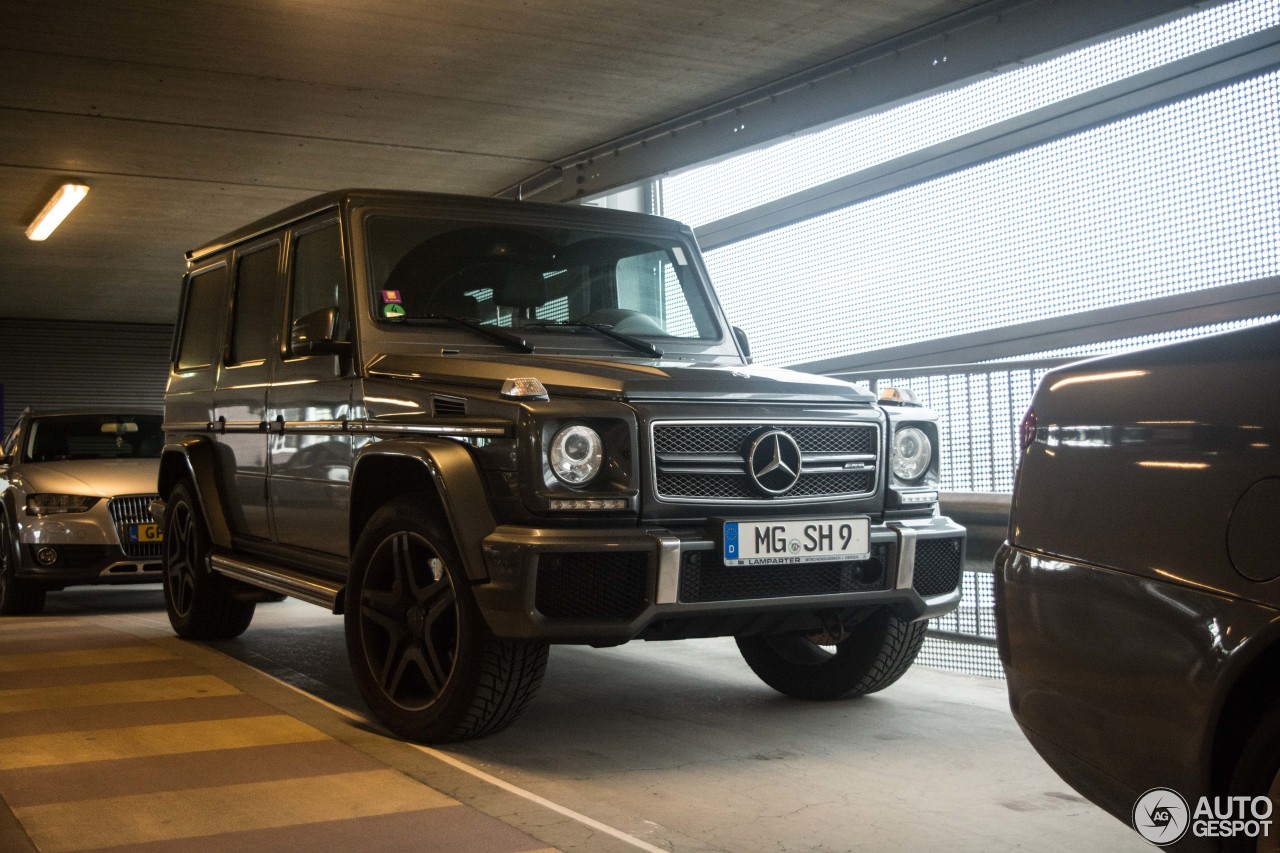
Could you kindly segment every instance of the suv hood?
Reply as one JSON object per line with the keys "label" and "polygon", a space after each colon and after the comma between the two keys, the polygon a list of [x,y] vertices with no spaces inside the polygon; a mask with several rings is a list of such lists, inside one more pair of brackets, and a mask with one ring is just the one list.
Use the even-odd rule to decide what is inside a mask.
{"label": "suv hood", "polygon": [[21,464],[18,471],[28,492],[70,494],[106,497],[125,495],[154,495],[158,488],[159,458],[126,458],[120,459],[76,460]]}
{"label": "suv hood", "polygon": [[479,356],[475,355],[439,356],[384,355],[369,363],[368,374],[382,378],[419,380],[499,391],[505,379],[537,377],[552,396],[582,397],[632,401],[658,401],[667,400],[852,403],[871,403],[876,397],[844,381],[777,368],[676,361],[618,361],[535,355]]}

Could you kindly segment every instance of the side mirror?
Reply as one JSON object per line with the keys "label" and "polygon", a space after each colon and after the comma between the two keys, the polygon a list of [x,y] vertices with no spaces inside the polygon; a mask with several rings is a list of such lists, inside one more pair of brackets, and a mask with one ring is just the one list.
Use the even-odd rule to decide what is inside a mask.
{"label": "side mirror", "polygon": [[339,310],[333,306],[306,314],[294,321],[291,328],[289,352],[296,357],[301,357],[328,354],[344,354],[349,351],[350,345],[345,342],[335,340]]}
{"label": "side mirror", "polygon": [[751,349],[747,335],[740,327],[732,327],[733,334],[738,346],[746,360],[748,364],[752,363]]}

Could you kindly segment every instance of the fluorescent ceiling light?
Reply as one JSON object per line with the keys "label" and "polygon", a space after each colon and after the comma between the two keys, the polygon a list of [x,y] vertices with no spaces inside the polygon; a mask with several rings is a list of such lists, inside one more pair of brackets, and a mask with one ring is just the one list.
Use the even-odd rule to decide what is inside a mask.
{"label": "fluorescent ceiling light", "polygon": [[26,236],[33,241],[43,241],[53,232],[86,195],[89,190],[88,185],[68,183],[61,186],[26,230]]}

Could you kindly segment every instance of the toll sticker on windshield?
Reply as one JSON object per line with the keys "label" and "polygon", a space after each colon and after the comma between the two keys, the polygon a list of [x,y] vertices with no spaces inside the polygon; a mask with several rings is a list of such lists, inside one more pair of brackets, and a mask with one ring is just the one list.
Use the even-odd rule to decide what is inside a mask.
{"label": "toll sticker on windshield", "polygon": [[395,303],[390,303],[383,306],[383,316],[388,319],[397,320],[402,320],[405,316],[405,310],[402,305]]}
{"label": "toll sticker on windshield", "polygon": [[381,292],[383,302],[387,304],[402,304],[403,300],[402,300],[400,291],[396,290],[383,290]]}
{"label": "toll sticker on windshield", "polygon": [[672,248],[672,253],[677,265],[682,266],[687,266],[688,262],[686,256],[682,247],[677,246]]}

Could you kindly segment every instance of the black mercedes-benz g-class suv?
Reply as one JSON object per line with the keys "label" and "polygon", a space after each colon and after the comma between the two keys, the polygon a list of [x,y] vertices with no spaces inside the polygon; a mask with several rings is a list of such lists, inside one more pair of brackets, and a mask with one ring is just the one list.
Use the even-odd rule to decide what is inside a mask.
{"label": "black mercedes-benz g-class suv", "polygon": [[167,395],[157,517],[164,521],[166,603],[173,627],[184,638],[231,637],[247,629],[257,601],[284,593],[343,613],[350,658],[361,693],[380,722],[408,739],[443,741],[487,734],[510,724],[540,685],[550,643],[612,645],[629,641],[734,636],[748,664],[769,685],[793,697],[826,698],[879,691],[903,674],[920,648],[927,619],[957,605],[965,530],[938,514],[938,434],[934,415],[914,405],[880,402],[846,382],[750,365],[745,336],[729,325],[710,286],[691,230],[671,220],[610,210],[403,192],[352,191],[323,194],[189,252]]}

